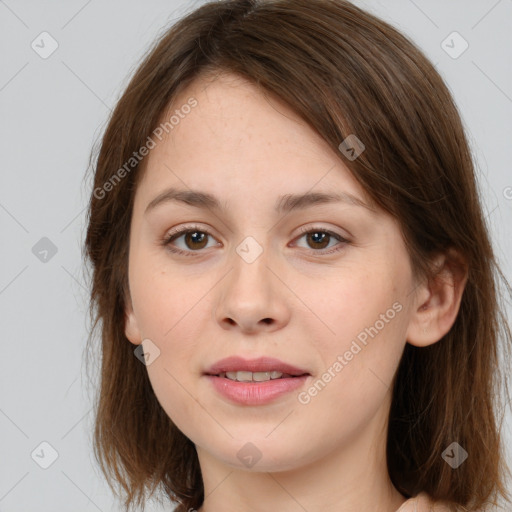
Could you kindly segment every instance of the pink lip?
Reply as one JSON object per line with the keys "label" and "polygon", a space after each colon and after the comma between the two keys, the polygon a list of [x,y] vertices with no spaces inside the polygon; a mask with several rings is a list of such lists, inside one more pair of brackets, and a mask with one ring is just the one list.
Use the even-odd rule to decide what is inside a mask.
{"label": "pink lip", "polygon": [[[266,357],[250,360],[235,356],[226,358],[218,361],[205,372],[205,376],[212,384],[216,391],[234,403],[245,405],[263,405],[270,402],[278,397],[301,387],[310,375],[307,371],[283,362],[274,358]],[[277,371],[294,376],[261,382],[239,382],[223,377],[219,377],[218,374],[231,371],[263,372]]]}
{"label": "pink lip", "polygon": [[277,379],[261,382],[240,382],[212,375],[206,375],[207,378],[218,392],[233,402],[244,405],[263,405],[270,402],[283,394],[288,393],[301,387],[310,375],[303,375],[299,377],[293,377]]}
{"label": "pink lip", "polygon": [[277,371],[295,376],[299,376],[310,373],[307,370],[301,369],[274,358],[268,357],[262,357],[255,359],[248,360],[238,356],[232,356],[218,361],[205,371],[205,374],[210,375],[217,375],[222,372],[235,371],[243,371],[260,372]]}

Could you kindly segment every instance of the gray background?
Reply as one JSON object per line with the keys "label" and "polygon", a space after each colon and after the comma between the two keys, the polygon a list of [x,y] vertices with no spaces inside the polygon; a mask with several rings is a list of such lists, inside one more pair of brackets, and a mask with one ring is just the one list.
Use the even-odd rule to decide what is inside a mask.
{"label": "gray background", "polygon": [[[85,207],[92,188],[83,179],[92,145],[100,137],[109,114],[140,59],[156,36],[175,20],[201,3],[166,0],[133,1],[121,0],[90,0],[50,1],[0,0],[0,130],[1,158],[0,225],[4,241],[1,252],[0,279],[0,304],[3,347],[0,363],[0,512],[120,510],[99,472],[91,452],[92,396],[84,366],[84,350],[88,327],[86,311],[88,296],[81,256],[85,225]],[[512,0],[435,1],[419,0],[360,0],[355,3],[377,14],[406,33],[422,47],[451,88],[466,125],[479,170],[480,182],[498,256],[509,281],[512,277],[510,258],[512,235],[512,183],[511,162],[512,68]],[[457,58],[451,58],[441,43],[455,30],[469,43],[469,48]],[[44,60],[33,48],[45,30],[59,43],[56,51]],[[509,412],[505,428],[510,459],[512,440],[512,419]],[[37,464],[51,463],[51,451],[40,443],[46,441],[59,455],[51,466],[44,470]],[[40,253],[49,241],[39,241],[46,236],[56,248],[56,255]],[[448,41],[452,54],[462,49],[462,40]],[[50,48],[50,39],[45,39],[45,52]],[[148,510],[161,510],[155,505]]]}

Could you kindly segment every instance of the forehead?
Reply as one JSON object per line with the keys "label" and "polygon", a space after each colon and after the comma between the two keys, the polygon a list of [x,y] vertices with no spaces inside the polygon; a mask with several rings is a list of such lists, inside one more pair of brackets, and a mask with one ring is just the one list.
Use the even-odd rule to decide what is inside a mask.
{"label": "forehead", "polygon": [[226,153],[234,156],[240,153],[263,157],[267,155],[267,150],[271,147],[274,156],[280,152],[315,151],[319,157],[328,150],[326,142],[282,100],[271,93],[238,76],[223,74],[213,79],[200,78],[180,94],[174,101],[167,114],[179,111],[192,96],[197,101],[197,105],[169,134],[170,142],[182,149],[189,148],[190,142],[197,145],[211,154]]}
{"label": "forehead", "polygon": [[367,202],[371,202],[336,152],[303,120],[283,101],[237,75],[223,74],[215,78],[200,78],[181,92],[161,118],[161,126],[168,121],[167,129],[148,156],[141,186],[147,194],[154,194],[166,187],[178,185],[182,188],[208,190],[219,197],[225,197],[227,191],[251,194],[278,195],[319,191],[336,193],[343,192],[358,196]]}

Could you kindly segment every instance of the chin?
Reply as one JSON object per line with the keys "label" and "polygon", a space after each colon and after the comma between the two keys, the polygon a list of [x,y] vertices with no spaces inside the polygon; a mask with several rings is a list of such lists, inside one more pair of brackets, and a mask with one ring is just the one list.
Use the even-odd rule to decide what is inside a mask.
{"label": "chin", "polygon": [[308,454],[299,454],[294,446],[290,444],[283,444],[281,440],[277,438],[272,441],[263,437],[260,440],[256,437],[246,436],[247,441],[240,441],[232,440],[228,448],[219,452],[219,447],[217,444],[214,450],[207,450],[213,457],[231,468],[238,470],[243,470],[256,473],[261,472],[279,472],[295,470],[302,466],[312,462],[308,457]]}

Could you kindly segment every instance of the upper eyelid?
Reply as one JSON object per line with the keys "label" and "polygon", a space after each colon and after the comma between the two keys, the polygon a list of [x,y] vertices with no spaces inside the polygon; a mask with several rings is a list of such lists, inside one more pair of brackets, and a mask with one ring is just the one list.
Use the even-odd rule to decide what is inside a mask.
{"label": "upper eyelid", "polygon": [[182,236],[188,232],[197,231],[208,234],[210,236],[217,238],[212,232],[210,228],[204,228],[198,225],[193,224],[189,226],[186,225],[182,227],[170,229],[164,236],[164,239],[169,239],[169,238]]}
{"label": "upper eyelid", "polygon": [[[182,236],[182,235],[195,230],[215,237],[214,233],[211,232],[210,228],[204,228],[198,225],[193,224],[189,226],[186,225],[182,227],[178,228],[174,228],[169,231],[164,235],[164,239],[168,239],[175,236]],[[307,225],[299,227],[299,235],[303,235],[309,232],[314,231],[325,231],[340,237],[340,238],[348,240],[351,236],[351,235],[346,236],[340,233],[338,233],[332,228],[328,228],[316,225]]]}

